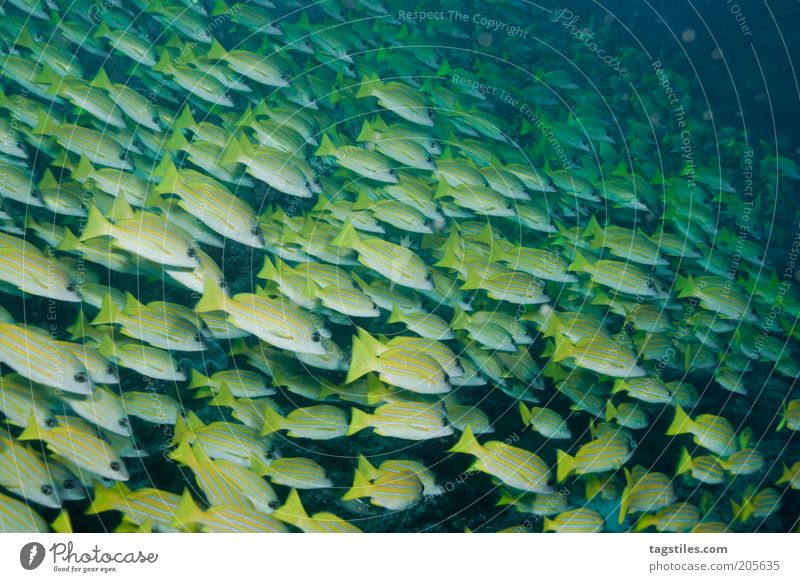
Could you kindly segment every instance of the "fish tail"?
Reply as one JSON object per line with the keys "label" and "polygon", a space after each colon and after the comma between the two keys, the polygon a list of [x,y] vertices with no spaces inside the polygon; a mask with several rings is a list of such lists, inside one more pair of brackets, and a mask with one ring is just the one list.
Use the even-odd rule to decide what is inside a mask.
{"label": "fish tail", "polygon": [[266,436],[282,430],[285,419],[274,409],[268,406],[264,406],[263,421],[260,436]]}
{"label": "fish tail", "polygon": [[467,426],[459,439],[453,447],[448,450],[448,452],[469,454],[475,456],[480,452],[482,447],[473,434],[471,428],[468,424]]}
{"label": "fish tail", "polygon": [[219,60],[225,58],[228,54],[226,50],[216,39],[212,39],[211,46],[206,55],[206,58]]}
{"label": "fish tail", "polygon": [[194,309],[199,313],[205,313],[215,311],[226,311],[225,293],[218,283],[214,281],[212,277],[205,277],[203,294]]}
{"label": "fish tail", "polygon": [[325,156],[334,156],[338,150],[327,133],[324,133],[322,137],[320,144],[314,155],[318,157]]}
{"label": "fish tail", "polygon": [[96,483],[93,489],[94,495],[91,503],[85,512],[85,515],[93,515],[118,509],[124,504],[124,490],[117,488],[114,484],[110,487],[103,487],[100,483]]}
{"label": "fish tail", "polygon": [[532,415],[531,411],[524,402],[519,402],[518,408],[521,416],[522,421],[525,426],[529,425],[532,419]]}
{"label": "fish tail", "polygon": [[351,410],[351,421],[347,431],[346,435],[350,436],[370,426],[371,415],[357,408],[353,407]]}
{"label": "fish tail", "polygon": [[345,383],[350,383],[364,375],[376,369],[377,363],[377,358],[369,349],[365,343],[360,340],[356,335],[353,339],[351,360],[346,378]]}
{"label": "fish tail", "polygon": [[606,404],[605,415],[605,419],[607,423],[614,419],[617,415],[617,409],[609,399]]}
{"label": "fish tail", "polygon": [[645,530],[648,528],[657,524],[657,517],[652,515],[642,515],[637,521],[634,527],[634,532],[640,532]]}
{"label": "fish tail", "polygon": [[191,379],[187,387],[189,389],[194,389],[203,387],[210,386],[210,378],[195,369],[193,369],[191,373]]}
{"label": "fish tail", "polygon": [[264,263],[261,269],[256,276],[260,279],[269,280],[275,280],[279,278],[279,274],[276,268],[270,260],[269,256],[265,256]]}
{"label": "fish tail", "polygon": [[67,509],[63,509],[58,515],[50,524],[52,530],[56,533],[73,533],[73,529],[70,517]]}
{"label": "fish tail", "polygon": [[675,415],[673,421],[667,429],[665,434],[668,436],[673,436],[690,432],[691,427],[693,422],[680,405],[676,403],[675,408]]}
{"label": "fish tail", "polygon": [[393,306],[389,316],[385,322],[390,324],[394,323],[404,323],[405,319],[404,315],[400,309],[398,304],[396,302]]}
{"label": "fish tail", "polygon": [[93,39],[99,39],[103,38],[110,33],[110,29],[107,23],[102,19],[97,29],[93,35],[92,34]]}
{"label": "fish tail", "polygon": [[572,261],[568,268],[569,271],[579,271],[590,272],[593,270],[590,262],[576,249]]}
{"label": "fish tail", "polygon": [[65,227],[64,229],[64,233],[60,242],[56,245],[55,249],[57,250],[70,252],[78,250],[81,246],[81,244],[77,237],[74,235],[70,229]]}
{"label": "fish tail", "polygon": [[379,472],[377,468],[372,465],[362,454],[359,454],[357,465],[357,471],[361,473],[365,476],[370,480],[374,480],[378,476]]}
{"label": "fish tail", "polygon": [[112,226],[111,222],[106,219],[94,204],[90,204],[88,211],[87,220],[83,231],[79,239],[83,241],[111,234]]}
{"label": "fish tail", "polygon": [[175,129],[169,139],[165,142],[164,147],[165,149],[170,150],[186,151],[190,146],[188,141],[183,134],[179,129]]}
{"label": "fish tail", "polygon": [[92,85],[98,88],[108,90],[113,87],[112,83],[105,70],[102,66],[92,81]]}
{"label": "fish tail", "polygon": [[115,304],[109,292],[104,294],[100,311],[92,321],[91,325],[95,326],[100,325],[113,325],[117,323],[117,320],[120,314],[120,310]]}
{"label": "fish tail", "polygon": [[552,361],[557,362],[561,361],[567,358],[573,357],[575,351],[573,345],[565,338],[555,341],[553,352],[551,357]]}
{"label": "fish tail", "polygon": [[621,497],[620,503],[620,507],[618,519],[618,523],[619,525],[623,524],[625,520],[630,507],[631,496],[632,490],[632,484],[629,483],[623,490]]}
{"label": "fish tail", "polygon": [[173,128],[180,130],[186,129],[192,131],[197,127],[197,123],[192,114],[188,105],[184,105],[180,113],[173,123]]}
{"label": "fish tail", "polygon": [[557,480],[559,483],[564,481],[574,470],[575,458],[567,453],[559,449],[557,452]]}
{"label": "fish tail", "polygon": [[219,390],[208,403],[218,406],[225,406],[230,407],[236,404],[236,400],[226,383],[222,382]]}
{"label": "fish tail", "polygon": [[357,92],[355,98],[358,99],[364,98],[372,96],[376,88],[380,86],[380,80],[377,81],[366,76],[363,76],[361,83]]}
{"label": "fish tail", "polygon": [[232,165],[238,163],[245,153],[241,143],[235,139],[228,140],[228,142],[223,152],[220,162],[222,166]]}
{"label": "fish tail", "polygon": [[783,473],[781,477],[775,482],[775,485],[780,485],[791,481],[791,476],[792,478],[791,472],[788,466],[783,462]]}
{"label": "fish tail", "polygon": [[342,500],[350,500],[368,496],[371,485],[368,478],[357,469],[354,473],[354,478],[352,487],[343,495]]}
{"label": "fish tail", "polygon": [[375,130],[368,120],[364,120],[360,131],[356,138],[356,141],[361,142],[370,142],[375,140]]}
{"label": "fish tail", "polygon": [[349,218],[347,219],[344,224],[340,233],[331,241],[330,245],[334,247],[342,247],[356,250],[360,242],[360,238]]}
{"label": "fish tail", "polygon": [[691,470],[693,463],[691,456],[686,447],[683,446],[676,469],[676,475],[683,474]]}
{"label": "fish tail", "polygon": [[184,527],[192,525],[202,521],[204,513],[194,500],[188,490],[184,490],[180,503],[173,520],[172,525],[179,527]]}
{"label": "fish tail", "polygon": [[303,505],[296,489],[291,489],[283,505],[274,511],[273,516],[280,520],[295,526],[303,520],[308,519],[308,515]]}
{"label": "fish tail", "polygon": [[[84,156],[80,156],[78,166],[71,170],[71,177],[77,181],[82,182],[90,178],[94,172],[94,169],[89,159]],[[65,167],[70,168],[66,166],[62,166]]]}
{"label": "fish tail", "polygon": [[543,522],[543,532],[554,531],[558,528],[556,526],[554,522],[554,521],[547,517],[544,517]]}

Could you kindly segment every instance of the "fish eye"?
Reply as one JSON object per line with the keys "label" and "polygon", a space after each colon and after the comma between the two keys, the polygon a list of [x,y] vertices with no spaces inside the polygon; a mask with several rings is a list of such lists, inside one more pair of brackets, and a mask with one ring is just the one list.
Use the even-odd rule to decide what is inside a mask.
{"label": "fish eye", "polygon": [[151,121],[155,124],[159,124],[160,120],[160,119],[157,115],[153,115],[151,118]]}
{"label": "fish eye", "polygon": [[34,35],[34,39],[38,42],[44,42],[45,39],[43,34],[38,33]]}
{"label": "fish eye", "polygon": [[16,147],[20,149],[22,149],[26,146],[24,146],[24,142],[20,141],[19,141],[17,142],[16,143]]}
{"label": "fish eye", "polygon": [[115,472],[120,471],[121,467],[120,463],[116,461],[110,462],[110,466],[111,470]]}
{"label": "fish eye", "polygon": [[355,72],[355,70],[353,66],[352,65],[348,65],[346,68],[347,71],[350,72]]}
{"label": "fish eye", "polygon": [[67,490],[71,490],[75,488],[75,484],[74,480],[70,479],[66,479],[62,484],[63,488]]}
{"label": "fish eye", "polygon": [[446,418],[442,418],[441,422],[441,426],[444,427],[450,426],[448,425],[450,424],[449,422]]}
{"label": "fish eye", "polygon": [[433,63],[438,66],[439,65],[441,64],[441,58],[437,57],[436,56],[433,60]]}
{"label": "fish eye", "polygon": [[275,450],[271,448],[267,449],[266,449],[264,453],[264,457],[269,460],[271,460],[275,458]]}
{"label": "fish eye", "polygon": [[425,279],[426,281],[431,282],[433,279],[432,275],[429,272],[427,275],[426,273]]}
{"label": "fish eye", "polygon": [[428,227],[431,225],[431,221],[428,219],[426,218],[422,220],[422,225],[426,227]]}
{"label": "fish eye", "polygon": [[388,171],[389,175],[394,176],[392,177],[397,177],[397,171],[393,169],[392,169]]}
{"label": "fish eye", "polygon": [[77,289],[76,285],[74,283],[70,283],[66,285],[66,290],[71,293],[74,293]]}
{"label": "fish eye", "polygon": [[269,508],[274,510],[278,508],[279,506],[279,504],[275,501],[271,501],[267,504]]}
{"label": "fish eye", "polygon": [[344,56],[350,56],[351,53],[349,49],[345,49],[343,52]]}
{"label": "fish eye", "polygon": [[433,163],[433,159],[432,156],[427,156],[425,159],[426,162],[429,163]]}
{"label": "fish eye", "polygon": [[289,75],[287,73],[283,73],[280,75],[280,79],[285,81],[289,79]]}
{"label": "fish eye", "polygon": [[110,364],[106,366],[105,371],[108,374],[112,374],[116,375],[116,370],[114,366]]}
{"label": "fish eye", "polygon": [[57,421],[53,418],[47,418],[44,422],[45,426],[49,428],[51,428],[57,426]]}
{"label": "fish eye", "polygon": [[647,281],[647,287],[649,288],[653,288],[655,285],[653,280],[649,279]]}
{"label": "fish eye", "polygon": [[254,225],[251,229],[251,234],[256,235],[260,233],[260,229],[258,225]]}
{"label": "fish eye", "polygon": [[321,340],[321,334],[318,332],[320,331],[316,331],[311,334],[311,340],[316,343],[320,342]]}
{"label": "fish eye", "polygon": [[41,491],[44,495],[49,496],[53,494],[54,490],[52,486],[46,484],[41,487]]}
{"label": "fish eye", "polygon": [[198,333],[194,335],[194,340],[200,342],[202,338],[200,333]]}
{"label": "fish eye", "polygon": [[305,188],[310,188],[310,184],[311,185],[309,181],[306,181],[305,184]]}
{"label": "fish eye", "polygon": [[78,383],[83,383],[87,382],[88,378],[87,374],[82,372],[77,372],[73,377],[74,381]]}
{"label": "fish eye", "polygon": [[224,279],[220,279],[218,282],[219,286],[223,289],[227,288],[227,283]]}
{"label": "fish eye", "polygon": [[120,154],[119,154],[118,158],[123,161],[126,159],[126,153],[124,152]]}
{"label": "fish eye", "polygon": [[187,255],[192,258],[198,257],[197,256],[197,251],[193,247],[189,247],[189,248],[187,251]]}
{"label": "fish eye", "polygon": [[182,373],[183,371],[182,367],[179,363],[178,365],[176,365],[174,370],[179,373]]}
{"label": "fish eye", "polygon": [[373,302],[372,304],[372,308],[374,309],[378,309],[378,307],[377,303]]}
{"label": "fish eye", "polygon": [[513,209],[513,204],[511,202],[507,202],[506,204],[506,208],[510,210]]}
{"label": "fish eye", "polygon": [[119,425],[123,427],[127,427],[129,426],[129,422],[127,418],[123,418],[118,420]]}

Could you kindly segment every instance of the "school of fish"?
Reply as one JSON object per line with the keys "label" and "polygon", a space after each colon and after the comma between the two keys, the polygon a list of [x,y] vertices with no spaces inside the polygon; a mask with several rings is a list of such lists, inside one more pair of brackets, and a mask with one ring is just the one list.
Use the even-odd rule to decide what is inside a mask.
{"label": "school of fish", "polygon": [[[631,531],[724,532],[797,527],[800,459],[794,433],[800,431],[799,356],[800,291],[786,253],[768,254],[767,217],[780,212],[771,193],[798,187],[799,165],[702,116],[691,79],[631,49],[618,49],[628,76],[619,75],[565,31],[557,16],[520,1],[437,3],[440,13],[410,12],[399,1],[327,0],[308,6],[293,0],[195,1],[10,0],[0,5],[0,365],[0,532],[80,531],[100,525],[123,532],[387,532],[404,512],[482,504],[484,519],[444,515],[420,530],[567,532]],[[489,11],[565,51],[545,51],[531,39],[481,27]],[[610,38],[599,20],[592,32]]]}

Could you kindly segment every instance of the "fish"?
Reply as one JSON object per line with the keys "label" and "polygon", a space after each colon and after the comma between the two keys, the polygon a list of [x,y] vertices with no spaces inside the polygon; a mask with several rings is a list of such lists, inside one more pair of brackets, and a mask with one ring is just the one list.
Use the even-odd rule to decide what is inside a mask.
{"label": "fish", "polygon": [[476,458],[474,469],[490,474],[496,477],[505,484],[522,491],[547,494],[553,492],[553,488],[550,482],[550,469],[542,459],[534,454],[501,441],[490,441],[482,445],[475,438],[468,425],[457,442],[448,452],[470,454]]}

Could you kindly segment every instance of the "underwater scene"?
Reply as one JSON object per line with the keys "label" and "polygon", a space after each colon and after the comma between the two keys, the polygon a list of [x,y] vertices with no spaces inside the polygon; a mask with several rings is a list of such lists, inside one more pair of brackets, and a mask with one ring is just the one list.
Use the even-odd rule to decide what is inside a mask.
{"label": "underwater scene", "polygon": [[394,0],[4,0],[0,10],[0,532],[794,532],[800,527],[800,198],[799,91],[792,56],[799,40],[780,32],[800,16],[797,3],[678,2],[655,6],[639,0],[542,4],[525,0],[413,2]]}

